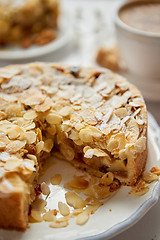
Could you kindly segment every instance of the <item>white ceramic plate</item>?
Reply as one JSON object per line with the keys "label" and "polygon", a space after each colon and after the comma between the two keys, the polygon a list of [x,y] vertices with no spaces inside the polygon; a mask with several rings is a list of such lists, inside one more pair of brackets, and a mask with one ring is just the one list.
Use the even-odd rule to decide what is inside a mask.
{"label": "white ceramic plate", "polygon": [[[36,240],[60,240],[67,239],[71,240],[76,239],[100,239],[105,237],[105,240],[110,238],[116,235],[130,227],[138,221],[157,201],[159,196],[160,186],[160,181],[151,184],[150,189],[148,193],[141,197],[135,197],[128,194],[130,187],[123,187],[113,195],[110,199],[106,199],[103,206],[99,208],[95,214],[91,215],[89,220],[84,226],[79,226],[75,224],[75,219],[71,219],[69,224],[66,228],[56,229],[50,228],[46,222],[38,223],[31,224],[31,227],[25,232],[18,232],[14,231],[0,230],[0,240]],[[47,207],[51,209],[57,208],[58,201],[66,202],[64,195],[66,191],[63,187],[63,184],[69,181],[72,177],[76,170],[66,162],[56,161],[56,163],[46,171],[45,175],[42,177],[40,181],[45,181],[49,183],[50,177],[57,173],[62,174],[63,178],[61,186],[53,186],[49,184],[51,191],[50,197],[48,198]],[[150,124],[149,129],[149,139],[148,143],[149,151],[148,160],[147,164],[146,169],[150,170],[152,166],[160,165],[160,156],[159,149],[157,143],[160,139],[158,139],[159,133],[159,128],[153,118],[149,114],[149,120]]]}
{"label": "white ceramic plate", "polygon": [[61,48],[67,44],[71,39],[72,37],[72,33],[70,29],[65,27],[64,24],[60,24],[59,30],[58,33],[58,37],[50,43],[43,46],[38,46],[34,45],[26,49],[23,48],[17,45],[8,46],[4,48],[0,48],[0,60],[14,60],[27,59],[35,57],[39,57],[55,51]]}

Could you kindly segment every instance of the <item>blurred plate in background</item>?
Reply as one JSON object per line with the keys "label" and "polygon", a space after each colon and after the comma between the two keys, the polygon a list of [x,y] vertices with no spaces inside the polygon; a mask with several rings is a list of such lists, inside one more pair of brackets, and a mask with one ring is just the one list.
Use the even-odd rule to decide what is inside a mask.
{"label": "blurred plate in background", "polygon": [[11,45],[4,48],[0,48],[0,60],[14,60],[27,59],[37,57],[39,57],[55,51],[65,46],[72,38],[72,33],[70,29],[65,27],[65,25],[60,25],[58,33],[58,37],[50,43],[43,46],[40,46],[34,45],[26,49],[22,48],[21,46],[15,45]]}

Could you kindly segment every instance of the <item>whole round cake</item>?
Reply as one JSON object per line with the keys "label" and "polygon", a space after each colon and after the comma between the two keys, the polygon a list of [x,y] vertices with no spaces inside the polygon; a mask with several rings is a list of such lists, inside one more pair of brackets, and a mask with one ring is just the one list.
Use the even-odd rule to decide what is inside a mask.
{"label": "whole round cake", "polygon": [[37,63],[8,66],[0,69],[0,213],[0,227],[22,229],[26,229],[28,221],[28,216],[29,206],[35,198],[35,190],[37,183],[39,173],[48,157],[53,153],[58,158],[68,161],[76,167],[82,169],[95,176],[101,178],[110,171],[121,184],[133,186],[143,172],[147,157],[147,113],[145,104],[142,96],[138,89],[128,82],[122,77],[108,70],[99,68],[86,68],[61,64]]}

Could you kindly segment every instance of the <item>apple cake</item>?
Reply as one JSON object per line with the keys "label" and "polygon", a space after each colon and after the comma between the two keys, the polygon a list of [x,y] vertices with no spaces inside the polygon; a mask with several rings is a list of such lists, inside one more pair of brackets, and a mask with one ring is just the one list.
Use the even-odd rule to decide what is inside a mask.
{"label": "apple cake", "polygon": [[69,66],[62,64],[38,63],[32,63],[24,65],[14,65],[5,67],[0,69],[0,213],[0,227],[22,229],[26,229],[28,216],[29,207],[31,203],[35,198],[38,175],[43,166],[52,152],[57,158],[66,160],[76,167],[88,172],[90,174],[100,178],[109,172],[113,173],[115,179],[124,185],[134,185],[144,170],[147,156],[147,113],[145,104],[141,94],[137,88],[128,82],[122,77],[106,69],[98,68],[88,68],[73,66]]}
{"label": "apple cake", "polygon": [[17,43],[21,45],[26,48],[34,44],[43,45],[55,39],[57,34],[56,31],[57,27],[57,23],[59,11],[59,4],[58,0],[0,0],[0,46]]}

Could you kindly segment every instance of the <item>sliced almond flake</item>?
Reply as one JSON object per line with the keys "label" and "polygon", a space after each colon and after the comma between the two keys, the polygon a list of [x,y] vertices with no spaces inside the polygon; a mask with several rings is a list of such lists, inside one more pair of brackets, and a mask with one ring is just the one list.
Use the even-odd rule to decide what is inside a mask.
{"label": "sliced almond flake", "polygon": [[96,119],[100,121],[102,120],[103,114],[101,112],[97,111],[96,110],[95,115]]}
{"label": "sliced almond flake", "polygon": [[31,122],[27,124],[23,127],[27,130],[30,130],[35,129],[35,123],[33,122]]}
{"label": "sliced almond flake", "polygon": [[42,132],[40,128],[37,128],[36,131],[37,135],[37,139],[40,141],[42,141]]}
{"label": "sliced almond flake", "polygon": [[129,116],[127,116],[123,118],[121,122],[121,124],[123,124],[127,122],[131,117]]}
{"label": "sliced almond flake", "polygon": [[81,141],[88,143],[86,142],[91,142],[93,141],[93,137],[98,138],[100,138],[102,136],[102,132],[100,130],[93,126],[90,126],[85,128],[80,130],[79,135],[80,140],[83,140]]}
{"label": "sliced almond flake", "polygon": [[45,208],[47,204],[47,201],[41,198],[36,198],[34,202],[33,202],[31,206],[32,206],[32,209],[36,210],[42,213],[46,212],[45,211]]}
{"label": "sliced almond flake", "polygon": [[92,158],[94,155],[94,149],[90,149],[92,148],[89,149],[85,152],[84,157],[88,158]]}
{"label": "sliced almond flake", "polygon": [[145,123],[142,119],[138,118],[136,118],[136,123],[137,121],[138,125],[143,125]]}
{"label": "sliced almond flake", "polygon": [[108,186],[113,182],[114,178],[114,174],[112,172],[108,172],[100,179],[100,183],[105,185]]}
{"label": "sliced almond flake", "polygon": [[71,103],[76,103],[74,102],[78,103],[77,102],[81,103],[77,100],[80,100],[82,98],[82,94],[80,92],[78,93],[72,97],[70,99]]}
{"label": "sliced almond flake", "polygon": [[121,160],[125,160],[127,158],[126,153],[126,151],[127,150],[123,149],[119,151],[119,157]]}
{"label": "sliced almond flake", "polygon": [[50,181],[52,185],[59,185],[60,184],[62,180],[62,176],[59,174],[54,175],[56,176],[51,177]]}
{"label": "sliced almond flake", "polygon": [[81,115],[85,122],[92,125],[96,125],[97,124],[97,120],[96,119],[94,113],[91,109],[87,109],[83,110],[83,111]]}
{"label": "sliced almond flake", "polygon": [[102,150],[97,148],[94,148],[94,155],[98,157],[104,157],[108,156],[108,154]]}
{"label": "sliced almond flake", "polygon": [[112,114],[113,110],[114,109],[109,108],[111,109],[108,109],[106,114],[104,115],[103,120],[104,123],[108,123],[109,120]]}
{"label": "sliced almond flake", "polygon": [[94,155],[98,157],[103,157],[108,156],[108,154],[102,150],[97,148],[93,148],[93,149],[87,146],[83,148],[83,150],[85,154],[84,157],[88,158],[92,158],[93,156]]}
{"label": "sliced almond flake", "polygon": [[5,109],[5,111],[8,116],[8,118],[21,116],[22,114],[22,106],[18,103],[10,103]]}
{"label": "sliced almond flake", "polygon": [[3,124],[1,121],[0,130],[1,132],[5,134],[6,134],[6,133],[10,127],[9,124],[5,123]]}
{"label": "sliced almond flake", "polygon": [[31,211],[31,215],[33,219],[37,222],[42,222],[43,220],[42,215],[41,217],[41,212],[37,210],[33,209]]}
{"label": "sliced almond flake", "polygon": [[24,119],[29,120],[34,120],[37,116],[37,114],[34,110],[30,109],[32,110],[28,110],[23,116]]}
{"label": "sliced almond flake", "polygon": [[7,69],[4,68],[2,69],[1,69],[0,73],[0,77],[8,79],[11,78],[16,75],[20,73],[21,73],[21,69],[19,68],[5,68]]}
{"label": "sliced almond flake", "polygon": [[71,107],[67,106],[66,106],[62,108],[59,112],[60,115],[64,117],[68,116],[68,114],[69,116],[72,110]]}
{"label": "sliced almond flake", "polygon": [[15,153],[24,147],[26,143],[26,141],[22,141],[17,140],[13,141],[7,145],[6,150],[11,153]]}
{"label": "sliced almond flake", "polygon": [[65,124],[62,124],[61,127],[62,131],[67,133],[71,131],[72,127],[69,126]]}
{"label": "sliced almond flake", "polygon": [[53,211],[54,210],[50,210],[43,215],[43,220],[47,222],[55,222],[57,219],[54,214]]}
{"label": "sliced almond flake", "polygon": [[100,200],[105,198],[109,196],[110,196],[110,188],[107,186],[103,186],[95,185],[92,187],[90,187],[84,190],[84,194],[87,196],[98,199],[100,199]]}
{"label": "sliced almond flake", "polygon": [[70,214],[70,210],[68,206],[64,203],[62,202],[58,202],[58,206],[60,214],[64,216],[68,216]]}
{"label": "sliced almond flake", "polygon": [[76,105],[72,105],[72,109],[74,109],[76,111],[81,110],[81,106]]}
{"label": "sliced almond flake", "polygon": [[46,140],[45,140],[43,148],[43,151],[47,152],[51,152],[52,149],[54,145],[53,139],[48,139]]}
{"label": "sliced almond flake", "polygon": [[114,114],[113,113],[112,117],[108,123],[110,124],[108,125],[118,124],[122,123],[121,122],[120,118],[118,117]]}
{"label": "sliced almond flake", "polygon": [[133,101],[134,102],[129,102],[129,105],[135,107],[139,107],[139,104]]}
{"label": "sliced almond flake", "polygon": [[100,94],[104,97],[108,96],[108,95],[115,87],[115,82],[112,80],[107,80],[106,86],[108,87],[105,87],[102,91],[101,89]]}
{"label": "sliced almond flake", "polygon": [[114,114],[120,118],[122,118],[122,119],[128,115],[127,109],[124,107],[122,108],[121,108],[114,110]]}
{"label": "sliced almond flake", "polygon": [[138,108],[132,115],[134,117],[138,115],[140,113],[141,109],[142,108]]}
{"label": "sliced almond flake", "polygon": [[110,152],[112,152],[116,149],[118,148],[119,144],[119,140],[114,138],[115,137],[111,137],[109,141],[107,146],[107,150]]}
{"label": "sliced almond flake", "polygon": [[129,87],[127,82],[125,81],[121,81],[123,82],[118,82],[115,84],[119,87],[120,87],[121,90],[124,91],[128,89]]}
{"label": "sliced almond flake", "polygon": [[[102,205],[104,204],[97,199],[88,197],[85,199],[86,205],[93,206],[94,206],[98,204],[98,205]],[[86,209],[87,209],[87,208],[86,207]]]}
{"label": "sliced almond flake", "polygon": [[82,208],[86,206],[85,201],[83,199],[73,192],[67,192],[65,195],[66,201],[68,205],[75,208],[75,209]]}
{"label": "sliced almond flake", "polygon": [[41,182],[41,189],[43,194],[45,195],[49,195],[50,194],[50,190],[48,186],[44,181],[42,184]]}
{"label": "sliced almond flake", "polygon": [[88,212],[85,212],[85,211],[81,213],[77,216],[76,220],[76,224],[79,225],[83,225],[89,220],[89,216]]}
{"label": "sliced almond flake", "polygon": [[38,155],[43,149],[44,145],[44,141],[41,141],[37,143],[36,146],[36,151]]}
{"label": "sliced almond flake", "polygon": [[102,106],[103,104],[103,97],[95,93],[90,99],[90,106],[94,107],[94,109],[96,109]]}
{"label": "sliced almond flake", "polygon": [[0,112],[0,120],[2,120],[6,118],[7,116],[7,114],[5,112],[1,111]]}
{"label": "sliced almond flake", "polygon": [[52,95],[57,94],[55,93],[59,90],[58,89],[50,86],[44,86],[44,85],[39,88],[44,91],[50,95]]}
{"label": "sliced almond flake", "polygon": [[78,208],[80,209],[74,209],[71,214],[72,217],[74,217],[83,212],[85,210],[82,208]]}
{"label": "sliced almond flake", "polygon": [[102,132],[98,129],[96,128],[98,127],[93,126],[89,126],[85,129],[91,131],[91,133],[92,137],[96,138],[100,138],[102,136]]}
{"label": "sliced almond flake", "polygon": [[131,142],[135,142],[137,139],[139,135],[139,127],[136,121],[134,120],[136,119],[131,119],[128,124],[127,127],[127,128],[129,132],[129,134],[127,136],[127,140]]}
{"label": "sliced almond flake", "polygon": [[74,140],[74,142],[77,146],[81,146],[83,143],[83,141],[79,139],[80,140]]}
{"label": "sliced almond flake", "polygon": [[136,96],[132,96],[134,97],[133,101],[134,101],[134,103],[138,105],[138,107],[144,106],[144,101],[142,97],[138,96],[135,97]]}
{"label": "sliced almond flake", "polygon": [[35,106],[35,110],[38,112],[45,112],[49,110],[52,106],[53,105],[52,100],[48,97],[46,97],[46,98],[42,104],[38,105]]}
{"label": "sliced almond flake", "polygon": [[37,163],[37,157],[35,155],[31,154],[27,154],[27,157],[31,160],[33,160],[36,165]]}
{"label": "sliced almond flake", "polygon": [[80,176],[81,177],[76,177],[72,180],[69,182],[65,184],[64,183],[64,187],[71,190],[76,190],[74,191],[81,189],[86,189],[89,185],[89,184],[88,180],[87,180]]}
{"label": "sliced almond flake", "polygon": [[45,95],[40,94],[40,91],[38,94],[34,94],[30,96],[26,97],[24,96],[21,101],[26,105],[30,106],[39,105],[37,104],[42,104],[44,101],[46,97]]}
{"label": "sliced almond flake", "polygon": [[36,142],[36,138],[37,136],[35,132],[33,131],[27,131],[25,135],[26,135],[26,139],[28,144],[32,144]]}
{"label": "sliced almond flake", "polygon": [[25,133],[23,129],[18,126],[14,125],[16,126],[10,126],[12,127],[8,129],[7,132],[9,139],[24,139]]}
{"label": "sliced almond flake", "polygon": [[142,181],[143,179],[146,183],[150,183],[154,181],[158,181],[159,179],[159,178],[156,174],[149,172],[145,172],[147,173],[143,173],[142,177]]}
{"label": "sliced almond flake", "polygon": [[79,139],[79,135],[77,131],[76,133],[76,131],[72,129],[70,135],[69,133],[69,138],[73,140],[78,140]]}
{"label": "sliced almond flake", "polygon": [[93,205],[87,206],[85,210],[85,212],[87,212],[89,214],[93,214],[104,204],[102,202],[98,202]]}
{"label": "sliced almond flake", "polygon": [[21,118],[16,118],[16,119],[13,123],[19,126],[24,128],[26,130],[30,130],[35,128],[35,123],[33,122],[20,117]]}
{"label": "sliced almond flake", "polygon": [[13,93],[22,92],[22,91],[27,89],[31,86],[32,82],[30,78],[27,78],[23,75],[16,75],[18,76],[14,76],[10,79],[11,80],[6,82],[6,81],[2,83],[1,88],[6,90],[7,93]]}
{"label": "sliced almond flake", "polygon": [[27,169],[31,171],[35,171],[35,167],[34,166],[35,164],[33,160],[25,159],[24,159],[21,164],[22,167]]}
{"label": "sliced almond flake", "polygon": [[8,160],[5,164],[4,169],[11,171],[15,170],[19,168],[21,164],[21,161],[17,159],[12,159]]}
{"label": "sliced almond flake", "polygon": [[62,120],[62,117],[57,114],[53,113],[49,113],[46,118],[46,121],[50,124],[60,124]]}
{"label": "sliced almond flake", "polygon": [[152,167],[152,170],[151,168],[150,172],[155,174],[159,176],[160,175],[160,171],[159,167],[155,166],[156,167]]}
{"label": "sliced almond flake", "polygon": [[143,152],[146,148],[146,141],[147,143],[146,137],[140,137],[135,143],[135,150],[138,152]]}
{"label": "sliced almond flake", "polygon": [[68,226],[68,221],[64,221],[66,222],[52,222],[49,226],[52,228],[63,228]]}
{"label": "sliced almond flake", "polygon": [[[96,90],[99,91],[103,90],[106,86],[106,81],[102,81],[104,82],[99,83],[97,87],[96,85]],[[99,82],[100,80],[100,79],[102,75],[99,77]]]}
{"label": "sliced almond flake", "polygon": [[8,161],[11,157],[11,155],[9,153],[5,152],[0,152],[0,159],[3,163],[4,162]]}
{"label": "sliced almond flake", "polygon": [[0,99],[1,98],[6,101],[9,102],[15,102],[19,99],[14,95],[3,93],[1,91],[0,95]]}
{"label": "sliced almond flake", "polygon": [[45,128],[47,129],[45,130],[53,136],[56,134],[57,130],[56,131],[56,126],[55,125],[50,125],[52,126]]}
{"label": "sliced almond flake", "polygon": [[141,180],[134,186],[133,186],[129,193],[130,194],[136,196],[141,196],[145,194],[149,191],[149,184],[146,184],[145,181]]}

